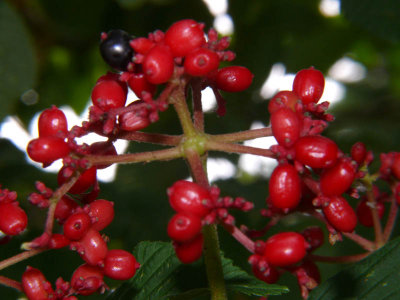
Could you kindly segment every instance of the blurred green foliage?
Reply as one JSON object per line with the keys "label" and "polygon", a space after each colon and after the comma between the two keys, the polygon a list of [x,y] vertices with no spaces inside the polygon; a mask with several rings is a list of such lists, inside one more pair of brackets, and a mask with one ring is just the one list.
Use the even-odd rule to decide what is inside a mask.
{"label": "blurred green foliage", "polygon": [[[330,109],[336,118],[327,131],[328,135],[337,141],[343,151],[348,152],[354,142],[363,140],[376,154],[400,149],[400,34],[399,21],[400,5],[397,0],[371,1],[342,0],[343,15],[326,18],[318,10],[319,0],[253,0],[253,1],[229,1],[229,12],[236,28],[232,39],[232,49],[238,55],[234,63],[247,66],[255,74],[254,83],[248,91],[236,94],[225,94],[228,103],[226,116],[220,118],[213,114],[206,115],[206,130],[211,133],[224,133],[247,129],[255,119],[268,124],[267,101],[262,101],[259,91],[273,64],[283,62],[287,72],[292,73],[312,65],[326,73],[339,58],[349,57],[363,64],[367,70],[366,77],[361,82],[346,84],[345,99]],[[98,53],[99,33],[114,28],[123,29],[136,36],[143,36],[156,29],[166,30],[171,23],[183,18],[192,18],[205,23],[207,28],[212,27],[213,17],[202,1],[166,0],[74,0],[64,1],[42,0],[0,0],[0,119],[7,115],[17,115],[26,127],[35,113],[52,105],[70,105],[77,113],[81,113],[88,101],[92,87],[98,77],[109,70]],[[183,161],[120,166],[116,180],[109,184],[101,184],[101,197],[115,201],[116,219],[105,232],[111,236],[110,247],[121,247],[130,250],[141,240],[168,240],[165,229],[172,212],[166,200],[165,189],[178,179],[186,178],[189,174]],[[18,191],[22,207],[28,207],[26,196],[33,191],[35,180],[42,180],[52,187],[56,186],[55,175],[49,174],[27,165],[23,154],[8,141],[0,140],[0,182],[5,187]],[[30,265],[40,268],[53,283],[59,275],[68,280],[71,273],[81,261],[77,254],[62,249],[27,260]],[[257,210],[263,207],[267,192],[267,181],[257,178],[247,181],[230,180],[218,182],[223,194],[244,197],[255,202]],[[29,231],[21,237],[14,238],[9,245],[1,248],[1,259],[17,253],[20,243],[40,234],[45,216],[39,209],[32,207],[29,211],[30,221]],[[222,249],[236,264],[248,270],[247,261],[248,253],[225,232],[221,231]],[[169,110],[161,114],[160,121],[147,128],[150,132],[181,133],[173,110]],[[360,252],[359,248],[350,242],[346,241],[333,246],[326,245],[316,252],[325,255],[340,255]],[[279,230],[301,230],[310,224],[319,224],[310,218],[296,215],[279,222]],[[260,229],[266,221],[256,212],[237,215],[238,222]],[[290,286],[291,292],[279,299],[299,299],[299,294],[294,277],[285,276],[280,283]],[[25,264],[21,263],[5,270],[1,273],[19,280]],[[334,274],[342,267],[335,265],[321,265],[323,280]],[[19,293],[0,286],[1,299],[15,299]],[[129,149],[133,152],[149,148],[145,145],[132,144]],[[236,163],[237,155],[210,154],[226,157]],[[109,282],[111,287],[117,286],[119,282]]]}

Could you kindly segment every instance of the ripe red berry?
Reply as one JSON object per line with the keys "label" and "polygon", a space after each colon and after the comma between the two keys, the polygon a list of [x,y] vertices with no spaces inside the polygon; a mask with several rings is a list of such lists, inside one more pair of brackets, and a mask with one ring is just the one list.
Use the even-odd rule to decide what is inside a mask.
{"label": "ripe red berry", "polygon": [[206,48],[198,48],[187,54],[184,63],[184,68],[186,73],[193,76],[204,76],[210,72],[217,69],[219,65],[219,57],[217,53],[213,51]]}
{"label": "ripe red berry", "polygon": [[321,97],[323,93],[325,82],[323,74],[318,70],[311,67],[311,68],[300,70],[296,75],[293,82],[293,92],[297,94],[297,95],[301,100],[304,104],[317,103]]}
{"label": "ripe red berry", "polygon": [[[132,111],[124,113],[120,115],[118,120],[120,127],[122,130],[131,131],[137,131],[145,128],[151,124],[148,114],[148,111],[145,109],[140,109],[138,110]],[[138,106],[144,103],[141,100],[140,101],[136,101],[131,103],[129,106]]]}
{"label": "ripe red berry", "polygon": [[292,165],[288,164],[281,164],[275,168],[271,176],[269,183],[269,200],[271,204],[275,207],[283,209],[288,209],[295,208],[299,204],[301,197],[301,181],[299,176],[296,170]]}
{"label": "ripe red berry", "polygon": [[294,92],[285,90],[279,92],[269,101],[268,108],[269,113],[271,114],[278,110],[279,108],[283,107],[287,107],[294,111],[295,111],[295,107],[297,102],[301,100],[297,96]]}
{"label": "ripe red berry", "polygon": [[206,42],[203,30],[203,26],[195,21],[190,19],[186,19],[173,23],[165,33],[165,42],[170,48],[172,52],[174,57],[181,57],[186,55],[193,50],[201,46]]}
{"label": "ripe red berry", "polygon": [[130,41],[130,45],[133,49],[136,52],[142,54],[147,54],[154,46],[155,45],[153,41],[149,40],[148,38],[140,37],[138,38],[136,38]]}
{"label": "ripe red berry", "polygon": [[154,95],[156,91],[156,85],[153,84],[147,81],[145,74],[141,73],[137,73],[131,75],[128,81],[128,84],[131,89],[139,99],[142,99],[143,97],[142,93],[145,92],[150,93],[148,94]]}
{"label": "ripe red berry", "polygon": [[312,251],[318,248],[323,245],[324,241],[324,234],[321,228],[317,226],[313,226],[307,228],[302,232],[301,233],[309,245],[309,247],[308,251]]}
{"label": "ripe red berry", "polygon": [[265,244],[264,257],[270,265],[275,266],[283,267],[291,265],[299,262],[305,257],[306,253],[306,248],[307,244],[304,238],[301,234],[294,232],[282,232],[269,237]]}
{"label": "ripe red berry", "polygon": [[9,202],[7,203],[0,203],[0,229],[4,234],[12,236],[17,235],[22,232],[26,228],[28,221],[27,215],[23,209],[18,206],[18,202]]}
{"label": "ripe red berry", "polygon": [[230,67],[225,67],[218,70],[216,77],[216,84],[218,89],[228,92],[240,92],[245,90],[251,85],[254,75],[246,67],[238,66],[228,66]]}
{"label": "ripe red berry", "polygon": [[101,265],[108,251],[106,243],[102,237],[99,232],[92,228],[91,227],[79,242],[77,249],[83,260],[89,264],[94,266]]}
{"label": "ripe red berry", "polygon": [[318,135],[312,136],[304,136],[298,139],[295,145],[295,151],[296,159],[303,164],[308,166],[312,168],[326,168],[330,167],[334,165],[337,159],[339,152],[338,147],[335,142],[325,137]]}
{"label": "ripe red berry", "polygon": [[87,264],[83,264],[76,269],[73,274],[71,278],[71,286],[78,294],[86,296],[90,295],[97,291],[104,286],[103,276],[103,272],[101,268],[93,266]]}
{"label": "ripe red berry", "polygon": [[278,143],[283,146],[289,148],[293,146],[299,138],[300,134],[301,127],[301,123],[298,117],[295,112],[288,108],[282,107],[276,111],[272,114],[270,119],[272,132]]}
{"label": "ripe red berry", "polygon": [[114,249],[108,251],[107,255],[104,261],[104,274],[110,278],[117,280],[126,280],[131,278],[135,275],[136,271],[140,266],[140,265],[132,254],[124,250],[118,249]]}
{"label": "ripe red berry", "polygon": [[332,167],[326,170],[321,174],[320,181],[320,185],[322,194],[326,196],[338,196],[342,194],[349,189],[355,178],[356,173],[356,169],[354,165],[350,159],[346,158],[342,158]]}
{"label": "ripe red berry", "polygon": [[61,138],[54,136],[44,136],[30,141],[27,147],[27,152],[30,158],[35,161],[45,164],[50,164],[55,161],[66,156],[70,153],[70,149],[67,143]]}
{"label": "ripe red berry", "polygon": [[188,181],[183,180],[179,180],[172,185],[167,191],[169,197],[169,201],[171,206],[175,211],[185,213],[193,214],[203,218],[206,215],[210,212],[210,208],[206,206],[210,204],[210,195],[208,190],[195,183]]}
{"label": "ripe red berry", "polygon": [[[74,194],[78,194],[82,193],[86,191],[96,183],[96,174],[97,172],[96,167],[91,167],[83,172],[75,183],[70,189],[68,192]],[[57,178],[58,183],[60,186],[69,180],[69,178],[73,175],[73,171],[72,168],[68,167],[62,167],[58,173]]]}
{"label": "ripe red berry", "polygon": [[42,272],[35,268],[28,266],[22,276],[22,288],[24,293],[25,293],[29,300],[37,300],[52,299],[55,295],[50,283],[46,279]]}
{"label": "ripe red berry", "polygon": [[400,179],[400,153],[396,153],[394,157],[393,163],[392,166],[392,172],[397,179]]}
{"label": "ripe red berry", "polygon": [[91,225],[91,220],[88,214],[83,212],[77,212],[79,213],[75,213],[68,217],[63,226],[63,231],[65,236],[70,240],[80,240],[86,233],[89,229]]}
{"label": "ripe red berry", "polygon": [[98,81],[92,91],[91,97],[93,105],[94,105],[106,112],[112,109],[122,107],[125,105],[127,97],[127,88],[122,86],[126,84],[117,80],[109,79],[103,79]]}
{"label": "ripe red berry", "polygon": [[176,255],[181,262],[185,264],[188,264],[193,262],[197,260],[202,256],[203,244],[203,235],[199,234],[195,239],[189,242],[184,243],[180,243],[176,242],[173,243]]}
{"label": "ripe red berry", "polygon": [[64,223],[65,221],[73,212],[78,206],[78,204],[71,198],[67,196],[63,196],[58,202],[56,206],[54,216],[59,222],[60,223]]}
{"label": "ripe red berry", "polygon": [[55,105],[50,108],[45,110],[40,114],[38,122],[39,137],[50,136],[56,136],[60,134],[63,135],[67,134],[68,130],[67,120],[65,114],[59,109]]}
{"label": "ripe red berry", "polygon": [[70,244],[70,240],[63,235],[64,234],[60,234],[54,233],[56,234],[52,234],[49,241],[48,246],[51,249],[59,249],[67,246]]}
{"label": "ripe red berry", "polygon": [[252,266],[252,271],[256,278],[257,278],[269,284],[272,284],[277,282],[280,276],[280,274],[275,267],[270,267],[262,271],[260,270],[256,264]]}
{"label": "ripe red berry", "polygon": [[[309,260],[305,260],[297,269],[298,270],[303,270],[308,277],[314,280],[316,284],[320,284],[321,280],[321,277],[320,272],[318,267],[313,261]],[[302,278],[297,278],[300,279]]]}
{"label": "ripe red berry", "polygon": [[102,199],[98,199],[89,204],[89,211],[88,213],[92,221],[92,228],[98,231],[100,231],[107,227],[112,221],[114,218],[114,204],[113,202]]}
{"label": "ripe red berry", "polygon": [[351,148],[351,155],[352,159],[356,161],[359,165],[363,163],[366,157],[367,153],[366,147],[364,143],[360,142],[356,142]]}
{"label": "ripe red berry", "polygon": [[[374,226],[371,208],[367,199],[364,199],[359,202],[356,209],[356,212],[358,220],[363,226],[370,227]],[[375,205],[378,215],[378,216],[380,220],[383,216],[385,209],[384,204],[381,202],[377,202]]]}
{"label": "ripe red berry", "polygon": [[171,219],[168,224],[167,231],[169,237],[173,240],[180,242],[187,242],[193,240],[200,232],[202,227],[201,220],[198,216],[192,214],[184,213],[176,213]]}
{"label": "ripe red berry", "polygon": [[152,84],[161,84],[166,82],[172,77],[174,70],[174,61],[170,49],[166,46],[158,45],[153,47],[145,57],[143,64],[143,71],[148,82]]}
{"label": "ripe red berry", "polygon": [[357,222],[357,218],[356,214],[353,209],[349,204],[343,197],[339,196],[334,196],[330,198],[329,205],[323,207],[323,212],[326,218],[333,227],[337,230],[343,232],[351,232],[355,229]]}

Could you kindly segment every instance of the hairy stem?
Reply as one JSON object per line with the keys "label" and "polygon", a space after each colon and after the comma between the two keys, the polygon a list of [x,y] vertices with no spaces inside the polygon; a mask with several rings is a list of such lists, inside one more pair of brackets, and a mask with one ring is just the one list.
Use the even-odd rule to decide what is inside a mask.
{"label": "hairy stem", "polygon": [[0,284],[13,288],[22,292],[22,284],[20,282],[16,281],[4,276],[0,276]]}
{"label": "hairy stem", "polygon": [[239,142],[263,137],[272,136],[272,131],[270,127],[266,127],[266,128],[255,129],[238,132],[231,133],[225,134],[219,134],[210,136],[210,139],[215,140],[221,142],[231,143],[235,142]]}
{"label": "hairy stem", "polygon": [[143,142],[163,145],[174,146],[178,145],[180,142],[182,138],[182,136],[178,136],[162,134],[154,133],[150,133],[135,131],[131,132],[122,132],[117,135],[118,140],[119,139],[123,139],[131,141]]}
{"label": "hairy stem", "polygon": [[241,153],[250,154],[267,157],[274,158],[277,156],[269,149],[264,149],[236,144],[222,142],[218,142],[214,140],[208,140],[205,146],[207,150],[214,151],[220,151],[232,153]]}
{"label": "hairy stem", "polygon": [[4,269],[19,262],[36,255],[43,252],[47,250],[48,249],[32,249],[34,250],[25,251],[18,254],[2,261],[0,263],[0,270]]}

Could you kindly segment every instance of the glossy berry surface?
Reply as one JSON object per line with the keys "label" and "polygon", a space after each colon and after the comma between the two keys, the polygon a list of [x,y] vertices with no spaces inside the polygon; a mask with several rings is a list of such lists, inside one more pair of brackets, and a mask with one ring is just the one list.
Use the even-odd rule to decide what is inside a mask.
{"label": "glossy berry surface", "polygon": [[52,234],[49,241],[48,246],[51,249],[59,249],[67,246],[70,244],[70,240],[67,238],[62,234],[54,233],[56,234]]}
{"label": "glossy berry surface", "polygon": [[195,239],[189,242],[183,243],[174,242],[174,248],[176,255],[181,262],[185,264],[188,264],[193,262],[196,261],[201,258],[202,254],[203,246],[203,235],[199,234]]}
{"label": "glossy berry surface", "polygon": [[68,217],[63,226],[63,231],[65,236],[70,240],[78,240],[82,238],[86,233],[89,229],[91,225],[91,220],[87,213],[81,212],[83,213],[75,213]]}
{"label": "glossy berry surface", "polygon": [[103,276],[103,272],[101,268],[93,266],[87,264],[83,264],[76,269],[72,275],[71,280],[71,286],[76,290],[78,294],[86,296],[94,293],[98,290],[104,285]]}
{"label": "glossy berry surface", "polygon": [[210,209],[206,205],[210,203],[210,195],[208,190],[195,183],[189,181],[183,180],[179,180],[170,187],[167,192],[169,197],[169,201],[172,208],[177,212],[188,213],[203,217],[209,213]]}
{"label": "glossy berry surface", "polygon": [[112,109],[122,107],[125,105],[127,97],[127,89],[122,86],[122,83],[116,80],[110,80],[104,79],[106,80],[99,80],[94,87],[92,91],[91,98],[93,104],[101,109],[106,112]]}
{"label": "glossy berry surface", "polygon": [[45,164],[50,164],[55,161],[66,156],[70,153],[70,149],[66,142],[61,138],[53,136],[44,136],[30,141],[27,147],[27,152],[30,158],[35,161]]}
{"label": "glossy berry surface", "polygon": [[216,77],[216,84],[218,89],[228,92],[240,92],[245,90],[251,85],[254,75],[246,67],[238,66],[228,66],[230,67],[225,67],[218,70]]}
{"label": "glossy berry surface", "polygon": [[217,53],[211,50],[204,48],[199,48],[190,52],[186,57],[184,63],[184,69],[186,73],[192,76],[203,76],[217,69],[219,64],[219,57]]}
{"label": "glossy berry surface", "polygon": [[129,34],[122,30],[116,29],[118,30],[111,30],[106,34],[106,38],[101,41],[100,46],[100,52],[102,57],[107,64],[116,70],[125,71],[129,63],[132,59],[133,55],[133,51],[129,43],[132,37]]}
{"label": "glossy berry surface", "polygon": [[269,237],[265,244],[264,257],[270,265],[282,267],[291,265],[299,262],[305,257],[306,253],[306,242],[304,238],[301,234],[294,232],[282,232]]}
{"label": "glossy berry surface", "polygon": [[300,70],[296,75],[293,82],[293,91],[301,100],[305,104],[313,103],[317,103],[321,97],[323,93],[325,84],[325,80],[323,74],[319,71],[312,67],[311,68]]}
{"label": "glossy berry surface", "polygon": [[194,239],[200,232],[202,227],[201,220],[198,216],[192,214],[182,213],[176,213],[171,219],[168,224],[167,231],[169,237],[173,240],[180,242],[187,242]]}
{"label": "glossy berry surface", "polygon": [[156,85],[153,84],[149,82],[146,78],[144,73],[137,73],[131,75],[128,81],[128,85],[138,98],[141,99],[143,98],[143,92],[149,93],[150,95],[154,95],[156,91]]}
{"label": "glossy berry surface", "polygon": [[136,271],[140,265],[132,254],[124,250],[118,249],[114,249],[108,251],[107,255],[104,261],[104,268],[103,270],[105,275],[110,278],[117,280],[127,280],[131,278],[135,275]]}
{"label": "glossy berry surface", "polygon": [[50,136],[56,136],[60,134],[63,135],[67,134],[68,128],[67,120],[65,114],[61,110],[54,106],[50,108],[45,110],[40,114],[38,122],[39,137]]}
{"label": "glossy berry surface", "polygon": [[273,134],[278,143],[283,146],[289,148],[293,146],[296,142],[300,135],[300,126],[301,124],[299,119],[295,112],[288,108],[284,107],[279,109],[272,114],[270,119],[272,131]]}
{"label": "glossy berry surface", "polygon": [[130,45],[133,49],[136,52],[142,54],[146,54],[154,47],[155,43],[147,38],[142,37],[138,37],[130,41]]}
{"label": "glossy berry surface", "polygon": [[[357,217],[360,224],[367,227],[373,227],[374,223],[373,222],[373,218],[371,208],[368,201],[365,198],[358,203],[356,210]],[[375,205],[376,209],[379,219],[381,219],[382,218],[384,214],[385,208],[384,204],[381,202],[377,202]]]}
{"label": "glossy berry surface", "polygon": [[303,164],[308,166],[312,168],[326,168],[330,167],[334,165],[337,159],[339,152],[338,145],[337,147],[336,143],[328,138],[318,135],[313,135],[311,136],[306,136],[299,138],[295,145],[295,153],[296,159]]}
{"label": "glossy berry surface", "polygon": [[158,45],[153,47],[145,57],[143,64],[143,71],[148,82],[152,84],[161,84],[166,82],[172,77],[174,69],[174,62],[173,57],[169,48],[162,45]]}
{"label": "glossy berry surface", "polygon": [[342,194],[349,189],[355,179],[356,171],[355,167],[350,159],[342,158],[332,167],[325,170],[322,174],[320,178],[320,182],[321,192],[326,196],[332,196],[336,195],[338,196]]}
{"label": "glossy berry surface", "polygon": [[275,168],[271,176],[269,183],[269,200],[271,204],[275,207],[283,209],[288,209],[295,208],[299,204],[301,197],[301,181],[299,176],[296,170],[292,165],[288,164],[281,164]]}
{"label": "glossy berry surface", "polygon": [[22,276],[22,281],[21,279],[22,287],[23,291],[29,300],[41,300],[50,299],[54,296],[54,292],[52,288],[50,283],[47,281],[45,277],[41,271],[35,268],[28,266]]}
{"label": "glossy berry surface", "polygon": [[359,165],[363,163],[367,155],[367,152],[365,144],[361,142],[357,142],[351,147],[351,151],[350,151],[352,159],[358,163]]}
{"label": "glossy berry surface", "polygon": [[[75,183],[70,189],[68,192],[74,194],[79,194],[84,192],[94,185],[96,181],[96,176],[97,172],[95,167],[91,167],[83,172]],[[57,177],[57,181],[60,186],[68,181],[69,179],[73,174],[73,170],[72,170],[68,167],[62,167],[58,173]]]}
{"label": "glossy berry surface", "polygon": [[333,227],[337,230],[343,232],[353,232],[357,224],[357,217],[355,212],[346,200],[342,197],[339,196],[335,196],[330,199],[329,205],[323,207],[323,212],[326,218]]}
{"label": "glossy berry surface", "polygon": [[98,231],[97,231],[92,228],[91,227],[79,242],[78,241],[79,245],[78,252],[81,256],[84,261],[91,265],[96,266],[102,263],[108,251],[106,243]]}
{"label": "glossy berry surface", "polygon": [[8,203],[0,203],[0,229],[4,234],[12,236],[17,235],[23,231],[26,227],[28,222],[28,218],[24,210],[18,206],[18,202],[10,202]]}
{"label": "glossy berry surface", "polygon": [[174,57],[179,57],[186,56],[190,52],[195,49],[201,46],[206,42],[203,30],[202,25],[193,20],[189,19],[185,19],[174,23],[168,29],[165,34],[165,42],[170,48],[172,52]]}
{"label": "glossy berry surface", "polygon": [[98,199],[89,204],[89,211],[88,213],[92,221],[92,228],[98,231],[100,231],[107,227],[112,221],[114,218],[114,204],[113,202],[102,199]]}
{"label": "glossy berry surface", "polygon": [[285,90],[279,92],[269,101],[268,106],[268,110],[270,114],[271,114],[278,110],[279,108],[284,107],[290,108],[291,110],[295,111],[295,107],[297,102],[301,100],[298,97],[294,92]]}
{"label": "glossy berry surface", "polygon": [[55,219],[61,223],[64,223],[65,221],[73,212],[78,206],[78,204],[71,198],[67,196],[63,196],[58,202],[56,206],[54,215]]}

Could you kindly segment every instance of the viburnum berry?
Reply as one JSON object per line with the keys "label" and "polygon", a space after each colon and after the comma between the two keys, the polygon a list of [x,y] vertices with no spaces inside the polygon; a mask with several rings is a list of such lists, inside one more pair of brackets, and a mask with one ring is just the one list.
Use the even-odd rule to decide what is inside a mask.
{"label": "viburnum berry", "polygon": [[305,257],[307,244],[304,238],[301,234],[294,232],[283,232],[274,235],[267,239],[265,243],[264,257],[270,265],[274,266],[283,267],[298,263]]}
{"label": "viburnum berry", "polygon": [[43,273],[39,270],[28,265],[25,271],[22,276],[22,281],[21,279],[23,293],[25,293],[29,300],[39,300],[52,299],[55,295],[50,283],[46,279]]}
{"label": "viburnum berry", "polygon": [[305,104],[313,103],[317,103],[321,97],[323,93],[325,84],[325,80],[323,74],[318,70],[312,67],[311,68],[300,70],[296,75],[293,82],[293,91],[301,100]]}
{"label": "viburnum berry", "polygon": [[138,98],[142,99],[143,97],[143,92],[149,93],[149,94],[153,96],[155,94],[156,90],[156,85],[153,84],[149,82],[146,78],[144,73],[135,73],[130,76],[130,77],[128,81],[128,85]]}
{"label": "viburnum berry", "polygon": [[71,246],[75,246],[78,252],[81,256],[84,261],[91,265],[96,266],[103,264],[103,261],[108,251],[107,245],[103,238],[98,231],[92,228],[89,228],[85,235],[75,244],[71,244]]}
{"label": "viburnum berry", "polygon": [[50,136],[58,136],[59,134],[63,135],[67,134],[68,130],[67,120],[65,114],[59,109],[55,105],[50,108],[45,110],[40,114],[38,122],[39,137]]}
{"label": "viburnum berry", "polygon": [[136,271],[140,266],[135,257],[130,253],[124,250],[120,249],[112,249],[114,250],[109,250],[105,258],[103,271],[106,276],[112,279],[119,280],[126,280],[131,278],[135,275]]}
{"label": "viburnum berry", "polygon": [[322,194],[326,196],[338,196],[342,194],[349,189],[353,182],[355,178],[356,173],[356,169],[354,165],[350,159],[346,158],[341,158],[334,166],[330,168],[325,170],[321,175],[320,180],[320,185]]}
{"label": "viburnum berry", "polygon": [[299,138],[300,134],[300,129],[301,123],[297,115],[291,109],[286,107],[282,107],[273,113],[270,118],[272,132],[278,143],[283,146],[289,148],[293,146]]}
{"label": "viburnum berry", "polygon": [[174,70],[174,62],[173,57],[170,50],[167,46],[163,45],[158,45],[153,47],[145,57],[143,64],[143,71],[148,82],[152,84],[161,84],[166,82],[172,77]]}
{"label": "viburnum berry", "polygon": [[277,282],[280,276],[280,274],[277,269],[273,267],[269,267],[262,271],[260,269],[257,265],[258,264],[254,264],[252,267],[252,271],[256,278],[257,278],[269,284],[272,284]]}
{"label": "viburnum berry", "polygon": [[179,180],[174,183],[167,191],[169,197],[169,201],[172,208],[177,212],[188,213],[203,217],[209,213],[211,209],[206,205],[210,205],[210,195],[208,190],[195,183],[189,181],[183,180]]}
{"label": "viburnum berry", "polygon": [[147,38],[142,37],[138,37],[130,41],[130,45],[135,52],[142,54],[146,54],[154,47],[155,43]]}
{"label": "viburnum berry", "polygon": [[102,199],[98,199],[89,204],[88,208],[88,214],[90,217],[92,221],[92,223],[91,227],[96,230],[99,231],[103,230],[105,228],[111,223],[114,218],[114,204],[113,202]]}
{"label": "viburnum berry", "polygon": [[70,216],[79,205],[71,198],[68,196],[64,195],[58,202],[55,209],[54,215],[55,219],[59,221],[60,223],[64,223],[66,219]]}
{"label": "viburnum berry", "polygon": [[301,233],[309,245],[308,251],[312,251],[318,248],[323,245],[324,241],[324,234],[321,228],[317,226],[313,226],[307,228],[302,232]]}
{"label": "viburnum berry", "polygon": [[323,212],[326,218],[333,227],[337,230],[341,232],[353,232],[357,224],[357,217],[355,212],[348,202],[342,196],[338,196],[331,197],[328,205],[323,208]]}
{"label": "viburnum berry", "polygon": [[[96,176],[97,172],[96,167],[91,167],[83,172],[75,183],[70,189],[68,192],[74,194],[78,194],[82,193],[86,191],[96,183]],[[73,174],[73,169],[69,167],[62,167],[58,173],[57,178],[58,183],[60,186],[69,180],[69,179]]]}
{"label": "viburnum berry", "polygon": [[105,38],[101,40],[100,47],[100,52],[102,57],[106,63],[116,70],[125,71],[128,65],[131,61],[133,57],[133,50],[130,45],[130,41],[132,38],[128,33],[119,29],[115,29],[117,30],[112,30],[105,34]]}
{"label": "viburnum berry", "polygon": [[92,294],[104,287],[103,274],[103,270],[98,267],[86,264],[83,264],[76,269],[73,274],[71,278],[71,287],[75,290],[77,294],[87,296]]}
{"label": "viburnum berry", "polygon": [[217,69],[219,65],[219,57],[217,53],[213,51],[206,48],[198,48],[187,54],[184,63],[184,69],[186,73],[192,76],[204,76],[210,72]]}
{"label": "viburnum berry", "polygon": [[198,260],[202,256],[203,244],[203,235],[199,234],[196,238],[189,242],[183,243],[174,242],[173,244],[176,255],[181,262],[185,264],[188,264]]}
{"label": "viburnum berry", "polygon": [[[90,154],[95,155],[116,155],[118,154],[112,142],[108,141],[102,141],[93,143],[89,146],[89,150]],[[96,169],[103,169],[108,167],[112,164],[106,164],[102,165],[95,165]]]}
{"label": "viburnum berry", "polygon": [[102,79],[97,82],[92,91],[91,97],[93,105],[97,107],[106,112],[112,109],[122,107],[125,105],[127,97],[127,89],[126,84],[114,79]]}
{"label": "viburnum berry", "polygon": [[283,107],[287,107],[294,111],[295,111],[295,107],[297,102],[301,100],[298,97],[294,92],[285,90],[279,92],[269,101],[268,106],[268,110],[270,114],[271,114],[278,110],[279,108]]}
{"label": "viburnum berry", "polygon": [[201,220],[198,216],[192,214],[184,213],[176,213],[171,219],[168,224],[167,231],[169,237],[173,240],[180,242],[188,242],[194,239],[200,232],[202,227]]}
{"label": "viburnum berry", "polygon": [[169,28],[165,33],[165,42],[170,48],[172,52],[174,57],[181,57],[185,56],[190,52],[195,49],[200,47],[206,43],[205,37],[203,29],[203,25],[196,22],[196,21],[189,19],[185,19],[174,23]]}
{"label": "viburnum berry", "polygon": [[392,172],[397,179],[400,180],[400,153],[396,153],[394,156],[394,158],[392,166]]}
{"label": "viburnum berry", "polygon": [[59,249],[67,246],[70,244],[70,240],[67,238],[62,234],[54,233],[56,234],[52,234],[48,243],[48,247],[51,249]]}
{"label": "viburnum berry", "polygon": [[339,149],[335,142],[323,136],[317,135],[311,135],[309,136],[304,136],[298,139],[295,145],[295,152],[296,160],[312,168],[326,168],[330,167],[334,165],[338,157]]}
{"label": "viburnum berry", "polygon": [[[118,120],[120,128],[123,130],[128,131],[137,131],[145,128],[150,125],[150,121],[147,110],[145,109],[140,109],[142,110],[135,111],[131,111],[124,113],[120,115]],[[135,101],[128,105],[131,106],[137,106],[143,104],[143,101],[139,100],[140,101]]]}
{"label": "viburnum berry", "polygon": [[245,90],[251,85],[254,75],[246,67],[240,66],[230,66],[219,69],[216,78],[216,85],[218,89],[228,92],[240,92]]}
{"label": "viburnum berry", "polygon": [[356,142],[351,148],[350,154],[351,154],[352,159],[358,163],[359,165],[363,163],[367,155],[367,152],[365,144],[361,142]]}
{"label": "viburnum berry", "polygon": [[54,136],[44,136],[30,141],[27,147],[27,152],[30,158],[33,160],[47,165],[61,158],[66,157],[70,153],[70,149],[67,143],[61,138]]}
{"label": "viburnum berry", "polygon": [[4,234],[12,236],[17,235],[22,232],[26,228],[28,221],[27,215],[23,209],[19,207],[18,202],[0,203],[0,229]]}
{"label": "viburnum berry", "polygon": [[[374,226],[374,225],[371,208],[372,210],[372,208],[367,199],[362,199],[358,204],[356,210],[356,212],[358,220],[363,226],[370,227]],[[377,202],[374,204],[377,212],[377,214],[380,220],[382,218],[385,210],[385,205],[381,202]]]}
{"label": "viburnum berry", "polygon": [[290,209],[294,208],[299,204],[301,197],[301,181],[299,176],[296,170],[293,165],[287,164],[281,164],[275,168],[271,176],[269,183],[269,200],[271,204],[275,207],[283,209]]}
{"label": "viburnum berry", "polygon": [[75,213],[68,217],[63,226],[63,230],[64,234],[68,239],[73,240],[80,240],[86,233],[89,229],[91,225],[91,220],[88,214],[83,212],[77,212],[79,213]]}

